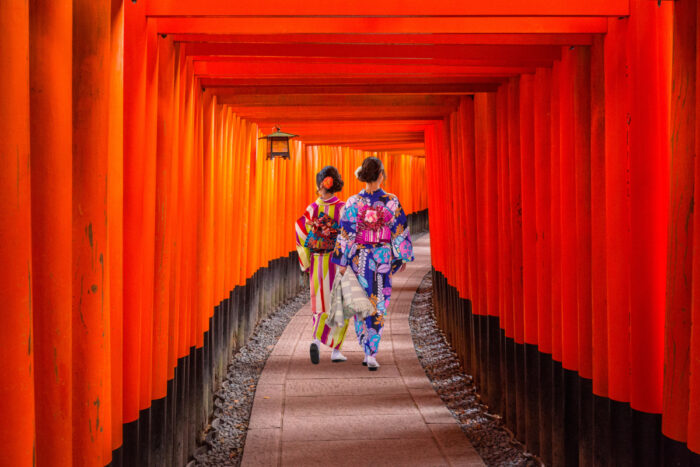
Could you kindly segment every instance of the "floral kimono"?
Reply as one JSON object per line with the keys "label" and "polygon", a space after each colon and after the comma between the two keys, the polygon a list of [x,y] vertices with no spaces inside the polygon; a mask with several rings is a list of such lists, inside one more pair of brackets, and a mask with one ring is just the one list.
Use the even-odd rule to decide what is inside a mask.
{"label": "floral kimono", "polygon": [[297,246],[300,264],[302,271],[310,270],[311,307],[313,316],[313,338],[319,339],[323,343],[335,349],[340,349],[342,345],[348,325],[347,319],[342,327],[333,326],[326,322],[330,308],[330,301],[331,289],[336,273],[336,265],[331,263],[330,259],[334,249],[339,228],[338,223],[344,203],[334,196],[325,201],[320,198],[308,206],[303,216],[297,220],[295,225]]}
{"label": "floral kimono", "polygon": [[393,273],[401,267],[403,263],[413,261],[413,250],[406,216],[396,196],[380,189],[370,194],[364,190],[347,200],[340,222],[340,230],[331,262],[341,266],[350,266],[373,304],[375,310],[365,320],[355,317],[355,327],[359,342],[368,356],[376,356],[381,336],[386,312],[391,294],[391,278]]}

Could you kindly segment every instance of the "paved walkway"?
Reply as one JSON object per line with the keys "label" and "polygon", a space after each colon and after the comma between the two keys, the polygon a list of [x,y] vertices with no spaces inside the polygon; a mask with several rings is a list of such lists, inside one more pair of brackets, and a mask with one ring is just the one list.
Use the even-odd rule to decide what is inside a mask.
{"label": "paved walkway", "polygon": [[427,235],[415,243],[416,262],[410,264],[405,272],[394,276],[392,300],[377,359],[382,367],[376,372],[370,372],[361,365],[363,355],[351,322],[343,350],[349,361],[342,363],[330,363],[330,349],[322,345],[320,365],[312,365],[308,359],[311,330],[311,314],[309,305],[302,308],[290,322],[269,358],[258,383],[242,462],[243,466],[423,465],[427,466],[450,465],[484,466],[482,461],[432,387],[417,358],[411,338],[408,317],[413,296],[430,265],[430,243]]}

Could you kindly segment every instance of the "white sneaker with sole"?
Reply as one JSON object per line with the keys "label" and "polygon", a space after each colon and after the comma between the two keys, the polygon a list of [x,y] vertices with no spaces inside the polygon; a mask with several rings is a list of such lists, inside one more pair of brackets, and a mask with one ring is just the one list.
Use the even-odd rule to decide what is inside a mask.
{"label": "white sneaker with sole", "polygon": [[347,358],[343,355],[339,349],[333,349],[331,356],[331,360],[335,363],[339,362],[343,362],[347,361]]}
{"label": "white sneaker with sole", "polygon": [[367,364],[369,371],[377,371],[380,366],[376,360],[375,357],[371,356],[367,357]]}

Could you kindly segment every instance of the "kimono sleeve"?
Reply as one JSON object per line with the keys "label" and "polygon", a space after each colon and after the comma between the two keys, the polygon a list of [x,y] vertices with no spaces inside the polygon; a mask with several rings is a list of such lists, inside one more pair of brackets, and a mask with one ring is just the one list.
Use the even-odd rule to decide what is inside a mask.
{"label": "kimono sleeve", "polygon": [[414,260],[412,245],[407,217],[398,199],[394,198],[389,204],[390,209],[392,210],[394,215],[391,224],[391,239],[393,258],[392,270],[403,263],[410,262]]}
{"label": "kimono sleeve", "polygon": [[339,223],[339,232],[333,254],[331,257],[331,262],[342,267],[347,267],[354,256],[357,224],[357,213],[358,211],[357,202],[351,198],[345,205],[341,213],[341,217]]}
{"label": "kimono sleeve", "polygon": [[306,214],[297,220],[295,224],[296,242],[296,247],[298,254],[301,271],[305,271],[311,266],[311,254],[310,249],[305,246],[306,239],[309,233],[309,220],[307,214]]}

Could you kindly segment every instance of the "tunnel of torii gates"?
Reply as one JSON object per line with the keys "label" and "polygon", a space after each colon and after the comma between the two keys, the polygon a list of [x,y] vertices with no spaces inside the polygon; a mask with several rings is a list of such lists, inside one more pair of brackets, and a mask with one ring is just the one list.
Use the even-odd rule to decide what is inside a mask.
{"label": "tunnel of torii gates", "polygon": [[[344,199],[361,188],[352,173],[364,157],[375,154],[387,162],[388,189],[399,196],[417,231],[429,216],[437,319],[492,413],[499,414],[529,450],[551,465],[698,465],[700,445],[700,228],[695,228],[694,195],[700,188],[698,97],[698,10],[695,0],[497,0],[473,2],[407,0],[328,2],[323,0],[236,2],[217,0],[5,0],[0,3],[0,336],[0,465],[13,466],[183,465],[213,409],[212,394],[220,386],[230,352],[244,344],[258,320],[304,287],[294,253],[293,222],[315,196],[314,173],[325,164],[338,165],[345,179]],[[295,134],[291,160],[266,160],[263,139],[276,126]]]}

